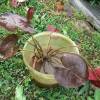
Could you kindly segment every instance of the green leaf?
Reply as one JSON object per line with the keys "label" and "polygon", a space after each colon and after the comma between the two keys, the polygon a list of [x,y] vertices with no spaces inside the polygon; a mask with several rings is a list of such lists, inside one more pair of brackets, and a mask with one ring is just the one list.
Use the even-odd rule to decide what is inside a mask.
{"label": "green leaf", "polygon": [[90,84],[89,81],[86,81],[85,85],[80,89],[79,94],[79,95],[83,95],[81,94],[88,92],[90,88]]}
{"label": "green leaf", "polygon": [[88,95],[87,100],[94,100],[89,96]]}
{"label": "green leaf", "polygon": [[7,2],[7,0],[0,0],[0,4]]}
{"label": "green leaf", "polygon": [[94,96],[95,100],[100,100],[100,89],[96,89],[95,92]]}
{"label": "green leaf", "polygon": [[23,86],[19,85],[16,87],[15,96],[15,100],[26,100],[26,98],[24,94],[23,93]]}

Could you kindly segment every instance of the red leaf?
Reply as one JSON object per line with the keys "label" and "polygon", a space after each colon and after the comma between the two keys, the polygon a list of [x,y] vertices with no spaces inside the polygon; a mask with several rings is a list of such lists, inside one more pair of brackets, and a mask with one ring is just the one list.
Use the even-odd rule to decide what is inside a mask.
{"label": "red leaf", "polygon": [[24,31],[29,33],[33,33],[34,31],[33,27],[27,22],[27,19],[16,14],[10,13],[6,13],[1,15],[0,16],[0,26],[1,26],[10,31],[16,31],[17,29],[18,28]]}
{"label": "red leaf", "polygon": [[93,69],[89,69],[89,75],[88,79],[90,80],[93,85],[95,85],[95,86],[100,88],[100,68],[97,68]]}
{"label": "red leaf", "polygon": [[29,7],[28,11],[27,12],[27,21],[30,23],[33,17],[33,15],[35,11],[36,10],[32,7]]}
{"label": "red leaf", "polygon": [[48,25],[47,27],[47,31],[55,32],[59,32],[59,30],[52,25]]}

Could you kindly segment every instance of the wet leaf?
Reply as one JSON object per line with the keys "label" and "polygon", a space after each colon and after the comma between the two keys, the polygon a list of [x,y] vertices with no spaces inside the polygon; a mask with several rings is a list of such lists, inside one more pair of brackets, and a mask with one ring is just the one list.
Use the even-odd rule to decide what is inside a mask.
{"label": "wet leaf", "polygon": [[16,34],[12,34],[10,35],[9,35],[3,39],[0,45],[0,54],[3,56],[0,56],[0,60],[5,60],[11,57],[16,54],[16,53],[18,50],[19,46],[16,45],[16,43],[18,40],[18,36]]}
{"label": "wet leaf", "polygon": [[88,78],[93,85],[100,88],[100,68],[96,68],[96,69],[91,70],[93,69],[89,69],[89,77]]}
{"label": "wet leaf", "polygon": [[55,10],[59,12],[64,11],[64,5],[63,1],[59,0],[57,0],[55,4]]}
{"label": "wet leaf", "polygon": [[47,31],[55,32],[59,32],[59,30],[52,25],[48,25],[47,27]]}
{"label": "wet leaf", "polygon": [[1,15],[0,16],[0,26],[1,26],[10,31],[16,31],[17,29],[18,28],[24,31],[29,33],[33,33],[34,31],[33,27],[28,23],[27,19],[23,17],[16,14],[10,13],[5,13]]}
{"label": "wet leaf", "polygon": [[55,77],[59,84],[65,87],[78,87],[84,84],[87,79],[88,74],[87,71],[87,66],[86,62],[82,59],[83,58],[78,55],[70,53],[65,53],[67,54],[64,54],[61,58],[62,63],[65,68],[56,68],[55,71]]}

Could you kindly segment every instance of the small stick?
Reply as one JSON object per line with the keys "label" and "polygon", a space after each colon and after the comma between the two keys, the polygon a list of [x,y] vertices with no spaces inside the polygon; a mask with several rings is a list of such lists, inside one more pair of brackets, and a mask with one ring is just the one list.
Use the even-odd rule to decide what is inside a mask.
{"label": "small stick", "polygon": [[37,66],[35,66],[37,61],[37,57],[35,57],[34,60],[34,62],[32,67],[35,68]]}

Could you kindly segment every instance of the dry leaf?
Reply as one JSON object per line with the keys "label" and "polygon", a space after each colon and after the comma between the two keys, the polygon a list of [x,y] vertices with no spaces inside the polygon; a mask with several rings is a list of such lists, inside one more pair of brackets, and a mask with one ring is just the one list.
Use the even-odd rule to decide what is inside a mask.
{"label": "dry leaf", "polygon": [[65,53],[67,54],[64,54],[61,58],[62,63],[65,68],[56,68],[55,71],[55,77],[59,84],[65,87],[69,87],[73,88],[74,87],[78,87],[84,84],[84,83],[87,79],[88,75],[87,69],[87,65],[85,61],[78,55],[70,53]]}
{"label": "dry leaf", "polygon": [[64,11],[64,5],[63,1],[59,0],[57,0],[55,4],[55,10],[59,12]]}
{"label": "dry leaf", "polygon": [[13,56],[14,54],[15,56],[15,54],[18,50],[18,48],[20,47],[16,46],[16,42],[18,41],[18,36],[16,34],[12,34],[10,35],[9,35],[3,39],[0,45],[0,54],[2,54],[2,56],[0,56],[0,60],[4,60],[9,58]]}
{"label": "dry leaf", "polygon": [[66,4],[64,7],[64,9],[67,13],[68,18],[69,17],[73,17],[73,11],[71,7],[71,5]]}

